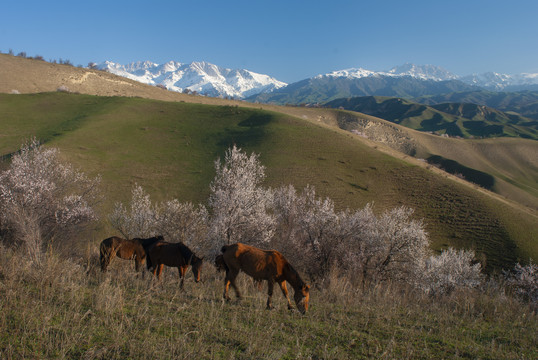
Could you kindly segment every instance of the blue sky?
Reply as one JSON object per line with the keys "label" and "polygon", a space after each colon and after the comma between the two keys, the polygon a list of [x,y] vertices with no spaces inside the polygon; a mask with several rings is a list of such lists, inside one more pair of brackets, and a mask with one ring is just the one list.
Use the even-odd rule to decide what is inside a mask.
{"label": "blue sky", "polygon": [[492,71],[510,74],[525,72],[538,73],[538,0],[498,1],[494,0],[360,1],[333,0],[329,1],[276,0],[220,1],[207,0],[173,1],[47,1],[5,0],[0,3],[0,51],[6,53],[11,48],[16,54],[24,50],[29,56],[40,55],[47,59],[67,59],[76,65],[109,60],[123,64],[146,59],[160,64],[172,60],[181,62],[206,61],[227,68],[242,68],[269,75],[286,82],[293,82],[323,73],[355,67],[362,67],[369,70],[386,70],[406,62],[437,65],[459,75]]}

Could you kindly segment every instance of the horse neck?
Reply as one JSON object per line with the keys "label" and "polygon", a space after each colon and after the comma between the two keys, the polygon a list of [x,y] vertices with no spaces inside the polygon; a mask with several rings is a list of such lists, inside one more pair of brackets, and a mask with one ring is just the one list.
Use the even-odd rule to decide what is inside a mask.
{"label": "horse neck", "polygon": [[301,278],[295,269],[288,263],[284,268],[284,272],[283,274],[285,279],[294,289],[296,292],[298,289],[302,289],[305,284],[305,283]]}
{"label": "horse neck", "polygon": [[188,264],[191,264],[192,260],[194,260],[196,257],[192,251],[185,245],[183,243],[179,243],[180,252],[183,257]]}

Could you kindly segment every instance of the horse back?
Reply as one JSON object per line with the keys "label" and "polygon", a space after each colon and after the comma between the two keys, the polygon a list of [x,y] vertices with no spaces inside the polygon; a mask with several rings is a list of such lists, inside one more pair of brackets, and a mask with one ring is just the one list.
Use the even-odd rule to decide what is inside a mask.
{"label": "horse back", "polygon": [[115,236],[104,239],[101,243],[100,246],[100,251],[101,255],[109,254],[112,252],[117,250],[117,249],[125,239]]}
{"label": "horse back", "polygon": [[117,256],[123,259],[133,259],[131,258],[146,259],[146,253],[144,249],[140,243],[134,240],[123,240],[117,249]]}
{"label": "horse back", "polygon": [[222,247],[222,258],[228,268],[240,270],[256,279],[263,280],[272,280],[279,281],[282,277],[284,269],[287,264],[287,260],[276,250],[264,250],[244,244],[237,243],[230,245],[226,245]]}
{"label": "horse back", "polygon": [[163,264],[167,266],[180,267],[187,266],[188,264],[182,254],[180,246],[182,244],[176,243],[171,243],[163,241],[159,241],[154,244],[149,250],[150,259],[152,263],[157,264]]}

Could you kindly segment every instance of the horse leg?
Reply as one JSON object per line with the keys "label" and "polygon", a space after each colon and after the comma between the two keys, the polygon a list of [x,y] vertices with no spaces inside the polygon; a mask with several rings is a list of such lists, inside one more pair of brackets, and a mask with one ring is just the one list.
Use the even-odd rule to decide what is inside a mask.
{"label": "horse leg", "polygon": [[[155,267],[159,269],[158,270],[157,275],[159,281],[161,279],[161,275],[163,270],[164,264],[159,264]],[[154,272],[155,274],[155,269]]]}
{"label": "horse leg", "polygon": [[183,266],[179,266],[178,268],[179,276],[181,281],[180,282],[180,288],[183,289],[184,284],[184,280],[186,272],[188,268],[189,267]]}
{"label": "horse leg", "polygon": [[267,303],[266,305],[267,309],[273,309],[272,302],[273,289],[274,287],[274,282],[270,280],[267,280],[268,286],[268,296]]}
{"label": "horse leg", "polygon": [[228,296],[228,292],[230,284],[231,284],[235,291],[236,295],[238,299],[241,299],[241,296],[239,290],[235,284],[235,280],[238,274],[238,270],[232,269],[228,269],[226,272],[225,281],[225,285],[223,297],[227,300],[230,300],[230,297]]}
{"label": "horse leg", "polygon": [[286,283],[287,282],[283,281],[279,283],[281,289],[283,294],[286,299],[288,304],[288,308],[289,310],[293,309],[293,307],[289,298],[288,292],[287,288]]}

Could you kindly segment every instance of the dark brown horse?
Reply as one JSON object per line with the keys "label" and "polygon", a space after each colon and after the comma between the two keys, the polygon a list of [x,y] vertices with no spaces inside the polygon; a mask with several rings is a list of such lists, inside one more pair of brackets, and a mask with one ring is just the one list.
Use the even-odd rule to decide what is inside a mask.
{"label": "dark brown horse", "polygon": [[267,280],[268,286],[268,291],[267,308],[271,310],[272,306],[271,300],[273,292],[274,282],[278,283],[288,303],[288,309],[292,309],[293,307],[290,301],[286,284],[287,281],[294,289],[294,299],[299,311],[304,314],[308,310],[309,302],[309,291],[310,287],[303,281],[297,272],[285,258],[282,254],[275,250],[264,250],[251,246],[240,243],[230,245],[226,245],[221,248],[222,257],[217,256],[215,260],[217,267],[224,265],[226,272],[223,298],[230,300],[228,293],[230,283],[235,291],[238,298],[242,298],[234,281],[241,270],[256,280]]}
{"label": "dark brown horse", "polygon": [[149,248],[148,253],[153,269],[153,275],[158,277],[160,279],[162,271],[164,265],[171,267],[177,267],[181,281],[180,287],[183,288],[185,275],[188,269],[191,264],[195,282],[200,282],[200,277],[203,259],[198,257],[183,243],[171,243],[163,241],[158,241]]}
{"label": "dark brown horse", "polygon": [[106,272],[111,260],[115,257],[127,260],[135,260],[135,267],[136,271],[139,271],[146,260],[146,253],[141,244],[137,241],[124,239],[119,237],[113,236],[102,241],[100,245],[100,263],[102,272]]}

